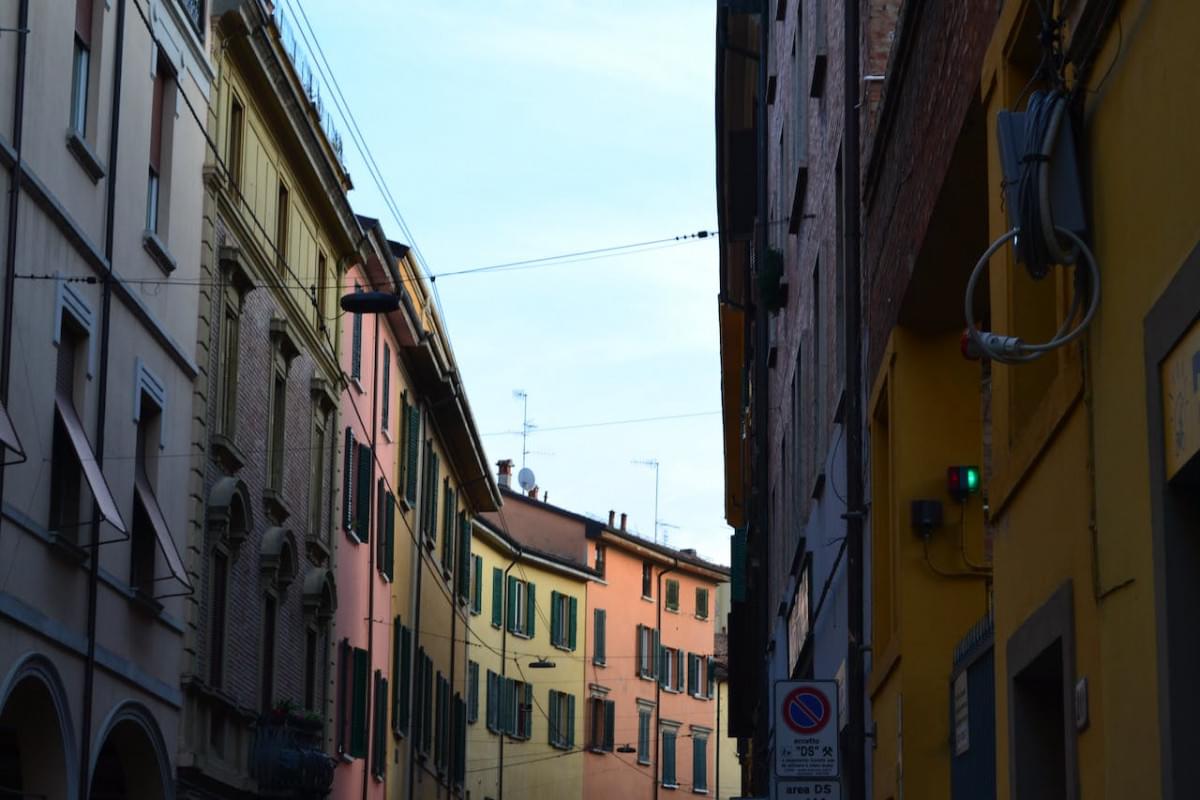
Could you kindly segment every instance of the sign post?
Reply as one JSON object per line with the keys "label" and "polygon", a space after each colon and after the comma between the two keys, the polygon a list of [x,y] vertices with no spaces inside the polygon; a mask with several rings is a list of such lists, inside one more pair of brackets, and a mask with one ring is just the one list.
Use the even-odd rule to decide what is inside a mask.
{"label": "sign post", "polygon": [[775,718],[775,798],[803,798],[807,800],[841,800],[837,681],[831,680],[809,681],[777,681],[774,686],[773,711]]}

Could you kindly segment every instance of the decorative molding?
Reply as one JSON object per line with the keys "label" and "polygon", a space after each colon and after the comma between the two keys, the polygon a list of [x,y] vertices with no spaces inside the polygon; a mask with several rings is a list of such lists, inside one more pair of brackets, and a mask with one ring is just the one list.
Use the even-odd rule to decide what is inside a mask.
{"label": "decorative molding", "polygon": [[210,453],[213,459],[227,472],[232,474],[240,471],[245,464],[246,457],[231,438],[217,432],[210,437]]}
{"label": "decorative molding", "polygon": [[66,146],[94,185],[106,176],[106,169],[97,154],[93,151],[88,143],[74,130],[68,130],[66,137]]}

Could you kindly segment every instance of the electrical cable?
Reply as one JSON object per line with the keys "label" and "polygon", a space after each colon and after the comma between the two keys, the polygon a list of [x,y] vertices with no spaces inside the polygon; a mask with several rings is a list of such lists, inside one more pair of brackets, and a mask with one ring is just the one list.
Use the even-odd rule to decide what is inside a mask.
{"label": "electrical cable", "polygon": [[922,535],[923,549],[924,560],[931,571],[941,577],[955,579],[976,579],[991,580],[991,573],[968,571],[955,571],[942,569],[932,562],[929,551],[929,541],[930,537],[927,535]]}

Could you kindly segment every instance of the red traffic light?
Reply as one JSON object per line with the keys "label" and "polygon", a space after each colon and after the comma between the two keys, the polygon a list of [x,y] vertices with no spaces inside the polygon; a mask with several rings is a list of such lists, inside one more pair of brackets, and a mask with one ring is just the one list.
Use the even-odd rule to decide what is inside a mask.
{"label": "red traffic light", "polygon": [[952,466],[947,469],[947,486],[948,492],[957,502],[962,502],[970,495],[975,493],[979,490],[981,482],[979,468],[974,466]]}

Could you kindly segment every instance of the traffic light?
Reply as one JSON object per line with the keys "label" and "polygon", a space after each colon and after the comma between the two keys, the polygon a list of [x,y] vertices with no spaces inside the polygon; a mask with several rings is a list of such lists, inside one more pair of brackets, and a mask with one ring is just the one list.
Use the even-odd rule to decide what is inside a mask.
{"label": "traffic light", "polygon": [[947,485],[948,491],[952,498],[958,502],[963,502],[971,495],[979,491],[981,482],[979,467],[973,466],[950,466],[947,471]]}

